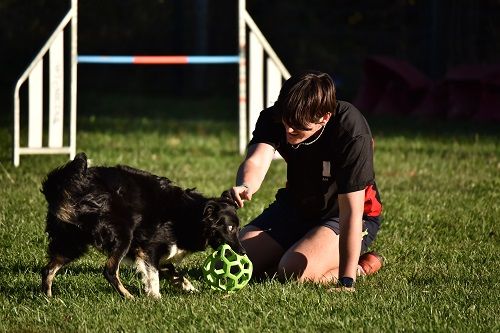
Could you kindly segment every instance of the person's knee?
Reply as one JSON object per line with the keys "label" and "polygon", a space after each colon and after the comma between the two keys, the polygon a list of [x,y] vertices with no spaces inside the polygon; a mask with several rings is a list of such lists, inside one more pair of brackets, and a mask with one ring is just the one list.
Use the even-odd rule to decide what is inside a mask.
{"label": "person's knee", "polygon": [[300,281],[303,280],[306,270],[308,262],[306,257],[304,254],[297,252],[291,252],[284,255],[280,261],[278,265],[278,277],[281,280],[296,279]]}

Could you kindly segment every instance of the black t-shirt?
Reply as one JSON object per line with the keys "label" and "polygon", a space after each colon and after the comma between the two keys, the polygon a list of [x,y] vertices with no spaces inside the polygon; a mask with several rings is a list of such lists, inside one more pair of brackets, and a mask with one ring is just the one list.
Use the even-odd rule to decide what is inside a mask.
{"label": "black t-shirt", "polygon": [[[318,137],[319,132],[298,147],[287,144],[285,129],[278,114],[278,110],[273,106],[262,111],[259,117],[249,145],[260,143],[267,143],[276,149],[287,163],[287,181],[286,188],[282,194],[289,196],[305,217],[312,218],[320,218],[339,217],[337,195],[365,189],[365,206],[364,215],[370,217],[378,217],[381,212],[380,196],[376,187],[373,163],[373,142],[370,129],[364,117],[352,104],[342,101],[337,101],[336,111],[326,125],[322,134]],[[311,145],[305,145],[315,140]]]}

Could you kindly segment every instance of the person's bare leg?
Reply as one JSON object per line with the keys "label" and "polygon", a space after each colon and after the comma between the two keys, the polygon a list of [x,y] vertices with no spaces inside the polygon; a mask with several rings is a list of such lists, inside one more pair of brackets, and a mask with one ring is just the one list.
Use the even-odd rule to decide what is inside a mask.
{"label": "person's bare leg", "polygon": [[325,226],[320,226],[313,229],[300,240],[291,247],[283,256],[278,265],[278,276],[282,279],[293,277],[302,282],[309,281],[326,284],[338,280],[339,254],[339,236],[335,232]]}
{"label": "person's bare leg", "polygon": [[253,275],[257,277],[262,277],[266,274],[272,277],[276,271],[276,268],[284,251],[280,245],[270,236],[267,233],[256,227],[250,225],[243,228],[240,233],[240,240],[244,249],[246,250],[247,254],[253,265]]}

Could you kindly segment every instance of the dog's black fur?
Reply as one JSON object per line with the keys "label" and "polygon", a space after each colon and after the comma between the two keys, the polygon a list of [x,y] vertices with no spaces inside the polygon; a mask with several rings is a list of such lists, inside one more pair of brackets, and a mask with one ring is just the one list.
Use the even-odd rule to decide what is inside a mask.
{"label": "dog's black fur", "polygon": [[82,256],[91,244],[108,255],[104,270],[105,277],[118,292],[125,297],[133,297],[120,282],[118,272],[121,261],[125,257],[134,260],[138,270],[142,273],[146,293],[154,297],[160,297],[158,275],[160,268],[160,261],[166,261],[173,282],[186,290],[195,290],[189,281],[176,273],[172,261],[188,253],[205,250],[209,246],[215,249],[223,243],[229,244],[236,252],[245,253],[238,238],[239,222],[236,212],[236,205],[228,192],[224,192],[220,198],[206,198],[192,189],[185,190],[175,185],[168,179],[126,166],[106,167],[87,167],[87,159],[85,153],[79,153],[74,160],[49,173],[41,187],[48,204],[46,232],[49,238],[48,255],[50,260],[42,273],[42,289],[48,296],[52,295],[51,287],[54,276],[61,267]]}

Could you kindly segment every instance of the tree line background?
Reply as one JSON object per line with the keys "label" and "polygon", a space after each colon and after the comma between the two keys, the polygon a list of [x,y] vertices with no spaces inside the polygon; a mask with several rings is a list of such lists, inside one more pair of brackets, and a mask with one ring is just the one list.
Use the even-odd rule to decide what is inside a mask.
{"label": "tree line background", "polygon": [[[306,69],[321,69],[333,75],[343,99],[352,99],[358,90],[363,73],[363,62],[369,55],[384,55],[405,60],[432,79],[439,79],[449,69],[462,64],[490,64],[498,62],[500,52],[500,0],[376,0],[372,1],[350,0],[247,0],[247,9],[291,73]],[[234,55],[238,53],[237,0],[80,0],[79,5],[79,54],[118,55]],[[79,89],[116,91],[159,92],[176,96],[237,94],[237,65],[145,66],[79,64]],[[0,86],[3,93],[11,94],[16,80],[52,32],[70,6],[71,0],[0,0],[0,65]]]}

